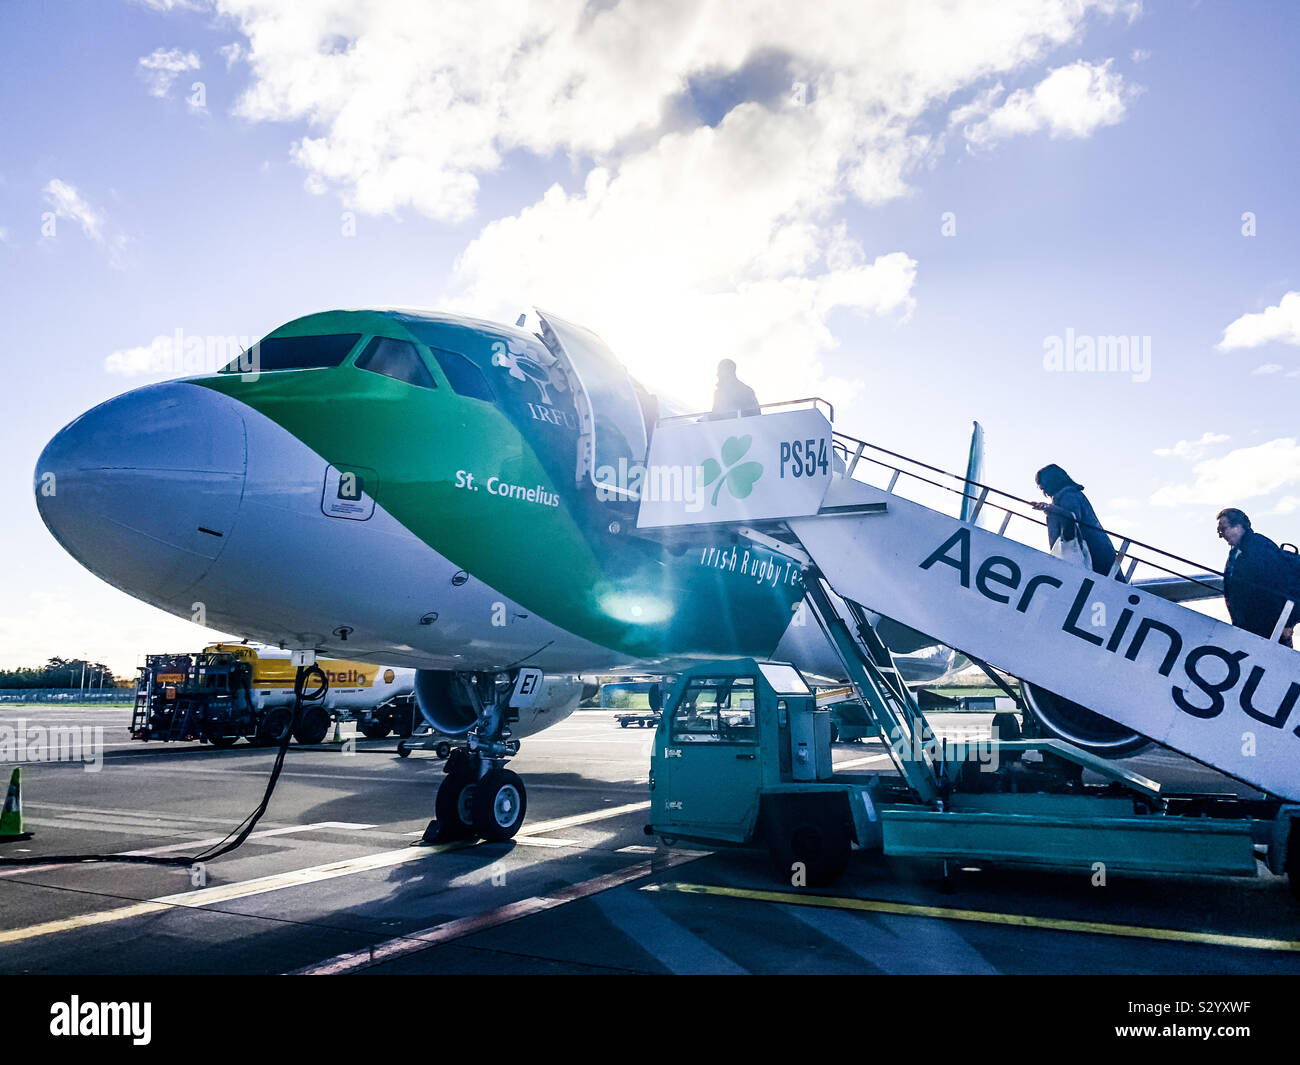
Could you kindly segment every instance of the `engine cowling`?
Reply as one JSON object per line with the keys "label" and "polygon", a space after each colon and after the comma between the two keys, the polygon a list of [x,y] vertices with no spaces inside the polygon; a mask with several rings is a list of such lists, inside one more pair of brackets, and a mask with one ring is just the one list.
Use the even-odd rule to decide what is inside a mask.
{"label": "engine cowling", "polygon": [[[476,725],[477,718],[464,684],[456,673],[443,670],[420,669],[416,671],[414,687],[416,702],[422,716],[436,731],[449,736],[464,736]],[[545,675],[531,705],[507,712],[512,717],[517,714],[518,719],[509,723],[508,727],[512,738],[521,738],[538,732],[568,717],[577,707],[584,693],[584,683],[580,677],[562,675]],[[502,683],[499,698],[509,700],[512,683]]]}
{"label": "engine cowling", "polygon": [[1148,738],[1120,723],[1035,685],[1024,683],[1022,688],[1025,704],[1040,729],[1048,735],[1065,741],[1102,758],[1118,758],[1134,754],[1152,743]]}

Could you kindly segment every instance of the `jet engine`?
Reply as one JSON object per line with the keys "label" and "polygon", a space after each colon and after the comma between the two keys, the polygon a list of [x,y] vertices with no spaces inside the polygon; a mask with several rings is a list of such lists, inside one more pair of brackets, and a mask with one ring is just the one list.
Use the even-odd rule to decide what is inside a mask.
{"label": "jet engine", "polygon": [[[547,675],[527,705],[516,708],[509,707],[514,677],[505,674],[494,682],[495,691],[486,693],[505,704],[509,732],[513,738],[521,738],[535,733],[568,717],[577,707],[587,686],[580,677],[565,675]],[[416,671],[414,687],[416,701],[422,716],[437,732],[450,736],[464,736],[477,724],[477,715],[467,685],[475,683],[473,675],[441,670],[421,669]]]}
{"label": "jet engine", "polygon": [[1024,683],[1022,688],[1025,704],[1040,729],[1049,736],[1063,740],[1092,754],[1105,758],[1117,758],[1132,755],[1149,745],[1151,741],[1131,728],[1035,685]]}

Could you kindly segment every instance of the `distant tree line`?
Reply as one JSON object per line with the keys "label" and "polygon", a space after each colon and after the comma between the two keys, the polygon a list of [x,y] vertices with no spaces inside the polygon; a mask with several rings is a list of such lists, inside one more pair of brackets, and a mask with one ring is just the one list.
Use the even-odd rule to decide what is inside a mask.
{"label": "distant tree line", "polygon": [[109,668],[102,663],[79,659],[66,659],[52,656],[44,666],[34,667],[21,667],[11,670],[0,670],[0,689],[52,688],[77,689],[122,688],[134,687],[134,680],[116,678]]}

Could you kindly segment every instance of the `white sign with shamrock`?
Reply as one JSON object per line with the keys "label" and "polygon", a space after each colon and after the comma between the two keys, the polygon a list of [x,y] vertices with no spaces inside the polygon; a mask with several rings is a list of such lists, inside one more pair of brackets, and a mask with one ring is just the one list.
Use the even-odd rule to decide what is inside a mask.
{"label": "white sign with shamrock", "polygon": [[817,410],[805,409],[741,418],[694,421],[671,421],[657,426],[651,441],[646,484],[681,486],[680,491],[642,493],[637,525],[642,528],[749,521],[816,514],[830,482],[832,470],[832,428],[823,414]]}

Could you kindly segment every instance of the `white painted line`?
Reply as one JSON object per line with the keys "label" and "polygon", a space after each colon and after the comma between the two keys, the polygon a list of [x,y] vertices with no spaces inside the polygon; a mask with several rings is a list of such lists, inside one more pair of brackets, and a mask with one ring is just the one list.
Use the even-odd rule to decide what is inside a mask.
{"label": "white painted line", "polygon": [[516,835],[510,842],[527,846],[536,846],[552,848],[575,847],[581,845],[581,841],[554,837],[540,837],[531,835]]}
{"label": "white painted line", "polygon": [[617,849],[617,853],[641,854],[650,855],[658,852],[658,848],[649,845],[639,844],[622,847]]}
{"label": "white painted line", "polygon": [[[230,838],[232,833],[225,836],[202,839],[189,839],[173,844],[159,846],[152,848],[113,852],[125,856],[150,856],[201,849],[214,846]],[[251,840],[317,830],[361,830],[376,827],[371,825],[337,822],[321,822],[306,825],[281,827],[254,832],[247,838]],[[53,863],[55,864],[23,866],[0,870],[0,878],[12,877],[36,872],[45,872],[82,865],[99,863]],[[103,826],[95,825],[89,827],[100,831]],[[48,823],[41,821],[32,821],[33,825]]]}
{"label": "white painted line", "polygon": [[620,886],[649,875],[657,869],[664,870],[700,858],[704,854],[673,854],[660,863],[641,862],[622,870],[563,888],[551,894],[523,899],[484,913],[456,919],[379,943],[364,950],[345,953],[295,971],[293,975],[331,975],[354,972],[538,913]]}
{"label": "white painted line", "polygon": [[877,762],[892,762],[892,756],[888,754],[881,754],[838,762],[833,762],[833,769],[836,770],[860,766]]}
{"label": "white painted line", "polygon": [[[462,849],[473,844],[458,842],[419,847],[412,846],[240,882],[160,897],[125,907],[0,932],[0,944],[19,941],[95,925],[115,922],[144,914],[159,912],[172,907],[200,908],[211,903],[225,902],[270,892],[407,863],[449,850]],[[546,821],[530,826],[530,835],[609,818],[650,807],[647,801]]]}
{"label": "white painted line", "polygon": [[408,847],[240,882],[160,897],[108,911],[102,911],[10,930],[0,930],[0,944],[20,941],[96,925],[111,923],[141,915],[166,911],[175,908],[199,908],[212,903],[224,902],[420,860],[445,851],[463,848],[469,844],[457,842],[423,847]]}
{"label": "white painted line", "polygon": [[649,800],[641,802],[633,803],[573,816],[559,818],[529,825],[528,835],[536,835],[546,832],[581,825],[650,808]]}

